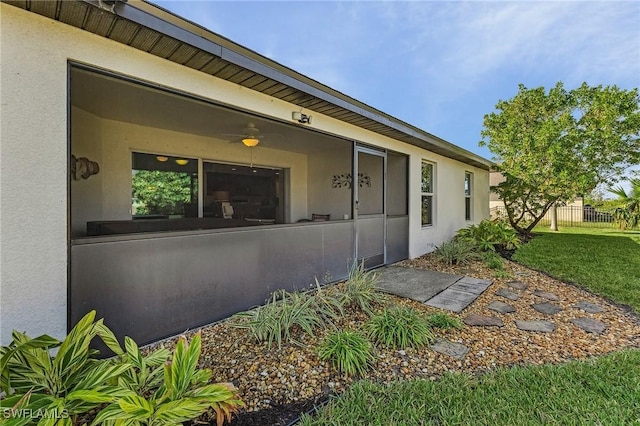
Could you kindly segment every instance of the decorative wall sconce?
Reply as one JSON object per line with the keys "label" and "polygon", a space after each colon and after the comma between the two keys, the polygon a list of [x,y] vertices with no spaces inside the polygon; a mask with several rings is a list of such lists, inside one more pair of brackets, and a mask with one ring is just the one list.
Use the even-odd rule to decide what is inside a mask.
{"label": "decorative wall sconce", "polygon": [[[351,189],[352,187],[352,173],[344,173],[337,175],[333,175],[332,188],[341,188],[345,187]],[[358,173],[358,187],[371,187],[371,179],[369,175],[365,173]]]}
{"label": "decorative wall sconce", "polygon": [[312,118],[312,116],[310,115],[305,114],[301,112],[293,112],[292,115],[292,120],[297,121],[302,124],[311,124]]}
{"label": "decorative wall sconce", "polygon": [[90,160],[88,158],[84,157],[77,158],[72,154],[70,163],[71,171],[71,176],[73,180],[88,179],[90,176],[98,174],[100,170],[98,163]]}

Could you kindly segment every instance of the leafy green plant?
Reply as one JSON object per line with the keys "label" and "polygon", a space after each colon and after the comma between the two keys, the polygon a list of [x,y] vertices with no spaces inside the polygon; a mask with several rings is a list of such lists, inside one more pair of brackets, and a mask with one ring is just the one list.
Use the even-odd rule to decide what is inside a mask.
{"label": "leafy green plant", "polygon": [[[222,425],[225,420],[231,421],[231,415],[244,404],[237,397],[235,387],[230,383],[209,384],[212,374],[210,370],[196,368],[201,352],[201,336],[198,332],[189,344],[184,336],[179,337],[172,359],[151,370],[147,377],[155,377],[158,371],[162,371],[163,383],[148,397],[131,390],[102,410],[95,418],[92,425],[146,425],[150,426],[176,424],[198,417],[211,407],[216,414],[216,421],[218,426]],[[138,348],[133,348],[134,342],[129,339],[127,358],[137,358],[136,368],[140,374],[146,367]],[[146,364],[155,365],[163,353],[162,349],[146,359]],[[143,370],[138,369],[142,366]]]}
{"label": "leafy green plant", "polygon": [[437,246],[434,252],[436,259],[450,265],[466,264],[478,258],[474,244],[465,240],[453,240],[445,242],[439,246]]}
{"label": "leafy green plant", "polygon": [[[11,344],[1,349],[0,367],[2,372],[1,385],[7,397],[0,401],[0,408],[7,409],[30,410],[29,413],[40,413],[41,417],[20,415],[25,411],[17,411],[15,416],[8,419],[6,424],[15,425],[38,424],[42,425],[51,424],[72,425],[75,418],[119,397],[123,391],[115,384],[118,377],[130,368],[130,364],[124,362],[118,363],[113,360],[96,360],[97,351],[90,349],[90,342],[97,336],[116,354],[123,353],[114,335],[103,323],[102,319],[94,322],[96,311],[91,311],[78,322],[62,342],[45,335],[32,339],[25,334],[13,331]],[[57,347],[57,353],[53,358],[48,351]]]}
{"label": "leafy green plant", "polygon": [[361,333],[352,331],[337,331],[327,336],[320,344],[318,350],[320,360],[325,361],[330,361],[334,368],[348,375],[359,374],[364,374],[368,368],[372,365],[375,359],[370,342]]}
{"label": "leafy green plant", "polygon": [[[41,425],[70,425],[83,423],[97,412],[92,424],[162,425],[173,424],[192,419],[213,408],[219,426],[242,405],[232,385],[225,383],[207,384],[211,377],[211,371],[196,368],[201,349],[200,334],[196,335],[189,346],[183,337],[178,342],[172,361],[166,361],[172,353],[162,348],[144,356],[135,342],[127,336],[124,352],[113,334],[103,323],[103,319],[94,322],[96,311],[91,311],[77,323],[62,342],[45,335],[33,339],[14,330],[12,343],[0,349],[1,385],[6,397],[0,401],[0,408],[5,410],[5,424],[15,426],[36,424]],[[99,352],[90,348],[91,341],[97,337],[118,356],[110,359],[98,359]],[[50,356],[50,350],[58,348],[55,356]]]}
{"label": "leafy green plant", "polygon": [[613,216],[620,229],[635,228],[640,225],[640,178],[631,178],[630,183],[631,187],[629,193],[621,186],[608,190],[617,195],[618,201],[623,205],[615,209]]}
{"label": "leafy green plant", "polygon": [[329,325],[344,315],[344,305],[346,301],[344,294],[340,292],[336,286],[322,287],[316,278],[315,282],[316,290],[306,293],[307,297],[311,298],[313,308],[321,319],[324,325]]}
{"label": "leafy green plant", "polygon": [[346,306],[355,306],[370,315],[373,313],[373,307],[384,303],[385,299],[384,295],[377,290],[376,283],[377,279],[376,274],[372,271],[366,271],[364,265],[364,261],[360,263],[354,262],[351,264],[348,277],[343,286],[343,297]]}
{"label": "leafy green plant", "polygon": [[433,335],[429,321],[417,311],[413,307],[395,306],[387,309],[372,317],[365,326],[368,336],[377,342],[391,348],[396,348],[417,347],[425,344],[431,341]]}
{"label": "leafy green plant", "polygon": [[503,220],[492,220],[484,219],[479,224],[470,226],[459,230],[456,235],[456,240],[465,241],[475,246],[483,251],[494,251],[498,248],[509,250],[513,250],[521,246],[520,240],[516,232],[508,223]]}
{"label": "leafy green plant", "polygon": [[251,335],[260,342],[267,342],[270,348],[275,341],[280,349],[283,342],[291,341],[296,344],[301,344],[291,337],[296,327],[310,335],[314,333],[313,329],[323,324],[324,319],[316,310],[318,301],[308,295],[296,292],[288,292],[284,290],[280,290],[273,293],[269,301],[264,305],[250,311],[236,315],[242,320],[233,325],[237,327],[248,329]]}
{"label": "leafy green plant", "polygon": [[427,320],[429,324],[432,328],[447,329],[455,328],[459,329],[463,328],[463,322],[458,318],[445,313],[435,313],[428,316]]}
{"label": "leafy green plant", "polygon": [[485,264],[491,269],[502,271],[504,267],[504,262],[501,256],[496,253],[492,251],[484,252],[482,257]]}

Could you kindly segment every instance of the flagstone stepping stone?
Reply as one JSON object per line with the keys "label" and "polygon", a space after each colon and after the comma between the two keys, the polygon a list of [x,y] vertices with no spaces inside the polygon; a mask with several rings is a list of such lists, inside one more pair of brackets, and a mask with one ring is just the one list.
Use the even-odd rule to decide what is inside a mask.
{"label": "flagstone stepping stone", "polygon": [[433,350],[440,353],[447,355],[460,360],[464,358],[469,351],[469,348],[459,343],[449,341],[443,338],[437,337],[429,347]]}
{"label": "flagstone stepping stone", "polygon": [[509,281],[511,282],[507,282],[506,285],[516,290],[523,291],[527,289],[528,287],[528,285],[520,281]]}
{"label": "flagstone stepping stone", "polygon": [[533,309],[544,314],[550,315],[554,315],[559,312],[563,310],[562,308],[551,303],[545,302],[546,303],[533,304],[531,305]]}
{"label": "flagstone stepping stone", "polygon": [[570,322],[582,329],[590,333],[596,334],[600,334],[608,327],[604,323],[590,318],[582,317],[583,318],[578,318],[570,320]]}
{"label": "flagstone stepping stone", "polygon": [[571,306],[574,308],[580,309],[585,311],[589,313],[599,313],[605,311],[605,309],[600,306],[596,304],[585,301],[581,301]]}
{"label": "flagstone stepping stone", "polygon": [[514,307],[506,303],[499,301],[493,301],[488,305],[488,309],[504,314],[509,313],[515,312],[516,310]]}
{"label": "flagstone stepping stone", "polygon": [[559,296],[556,295],[552,293],[540,290],[536,290],[532,293],[539,297],[552,301],[558,301],[560,300]]}
{"label": "flagstone stepping stone", "polygon": [[555,329],[555,323],[543,320],[536,320],[528,321],[516,320],[515,322],[518,329],[525,331],[544,332],[553,332]]}
{"label": "flagstone stepping stone", "polygon": [[494,326],[501,327],[505,325],[500,318],[495,317],[491,316],[487,316],[476,314],[470,314],[464,318],[463,322],[468,325],[473,326]]}
{"label": "flagstone stepping stone", "polygon": [[498,296],[500,296],[510,300],[515,301],[523,297],[519,294],[509,290],[505,288],[503,288],[494,293]]}

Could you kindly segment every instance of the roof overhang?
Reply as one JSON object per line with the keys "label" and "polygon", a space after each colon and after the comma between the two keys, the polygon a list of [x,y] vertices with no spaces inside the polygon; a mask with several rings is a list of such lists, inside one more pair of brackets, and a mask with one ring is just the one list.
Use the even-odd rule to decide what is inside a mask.
{"label": "roof overhang", "polygon": [[142,0],[58,0],[54,1],[18,0],[1,0],[7,3],[130,46],[176,63],[237,84],[270,96],[397,140],[405,142],[482,169],[488,170],[493,162],[380,111],[246,48],[157,6]]}

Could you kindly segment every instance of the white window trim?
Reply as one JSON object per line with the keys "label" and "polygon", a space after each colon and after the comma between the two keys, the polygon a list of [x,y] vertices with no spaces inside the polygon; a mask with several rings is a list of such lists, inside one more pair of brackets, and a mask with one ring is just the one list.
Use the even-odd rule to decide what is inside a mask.
{"label": "white window trim", "polygon": [[[422,159],[421,163],[420,186],[420,208],[421,228],[430,228],[436,226],[436,184],[437,166],[435,162],[430,161],[426,159]],[[422,224],[422,196],[431,196],[431,224]],[[426,192],[422,191],[422,169],[425,165],[431,165],[431,192]]]}

